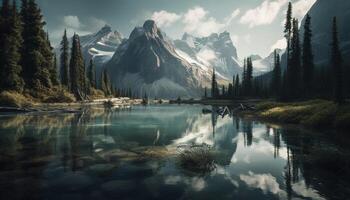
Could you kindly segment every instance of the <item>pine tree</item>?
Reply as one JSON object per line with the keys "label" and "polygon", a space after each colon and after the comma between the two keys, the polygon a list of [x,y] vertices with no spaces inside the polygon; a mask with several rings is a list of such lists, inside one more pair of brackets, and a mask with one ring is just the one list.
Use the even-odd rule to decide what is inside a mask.
{"label": "pine tree", "polygon": [[246,95],[247,91],[247,61],[245,57],[244,62],[242,77],[242,95]]}
{"label": "pine tree", "polygon": [[310,95],[311,94],[313,90],[312,86],[314,82],[314,66],[312,48],[312,43],[311,45],[312,40],[311,19],[311,17],[307,14],[304,26],[304,34],[303,47],[302,62],[302,66],[303,72],[302,70],[303,82],[303,86],[305,93]]}
{"label": "pine tree", "polygon": [[247,59],[246,78],[246,83],[247,95],[251,95],[252,90],[253,74],[253,66],[252,59],[250,58]]}
{"label": "pine tree", "polygon": [[204,92],[204,98],[207,99],[208,97],[207,91],[207,87],[205,87]]}
{"label": "pine tree", "polygon": [[72,93],[76,96],[77,99],[82,100],[83,100],[84,96],[83,91],[84,93],[86,88],[85,85],[86,79],[85,74],[85,70],[84,61],[82,55],[79,36],[76,34],[74,34],[72,41],[71,56],[69,70],[70,68],[70,79],[71,84],[70,88]]}
{"label": "pine tree", "polygon": [[235,96],[238,97],[240,96],[240,79],[238,74],[236,75],[235,84]]}
{"label": "pine tree", "polygon": [[51,62],[49,66],[50,79],[52,84],[57,86],[58,85],[59,85],[58,75],[57,62],[56,54],[53,53],[53,49],[54,50],[49,39],[49,35],[47,32],[47,40],[46,38],[47,45],[46,45],[48,49],[46,51],[46,59],[51,60]]}
{"label": "pine tree", "polygon": [[60,78],[61,84],[65,86],[69,89],[70,88],[69,73],[69,43],[66,30],[65,29],[60,45],[60,53],[61,51],[60,58]]}
{"label": "pine tree", "polygon": [[31,89],[41,89],[44,87],[48,88],[52,87],[52,84],[50,72],[53,62],[53,56],[52,49],[49,44],[47,40],[47,36],[43,28],[45,24],[43,17],[40,10],[34,0],[22,0],[22,6],[21,15],[23,23],[23,28],[22,35],[23,39],[22,52],[22,58],[21,63],[23,67],[23,74],[27,87]]}
{"label": "pine tree", "polygon": [[342,63],[342,57],[341,52],[339,48],[339,43],[337,25],[337,18],[335,17],[333,18],[332,37],[332,41],[331,45],[332,49],[331,60],[331,64],[333,72],[333,83],[334,101],[337,103],[342,103],[344,100],[343,94],[343,90]]}
{"label": "pine tree", "polygon": [[92,59],[90,59],[90,61],[88,71],[88,79],[91,87],[96,88],[96,82],[95,67]]}
{"label": "pine tree", "polygon": [[213,69],[212,82],[212,88],[211,95],[212,93],[212,98],[217,98],[219,94],[218,83],[217,85],[216,76],[215,69]]}
{"label": "pine tree", "polygon": [[299,31],[299,24],[297,19],[293,19],[292,39],[291,40],[291,52],[290,63],[287,69],[287,89],[288,93],[287,95],[289,100],[295,99],[298,98],[299,94],[301,78],[301,52],[300,48]]}
{"label": "pine tree", "polygon": [[[111,95],[111,88],[112,86],[111,82],[109,78],[108,71],[106,69],[102,72],[101,77],[101,89],[105,94],[106,96]],[[123,89],[122,95],[125,97],[129,96],[128,91]]]}
{"label": "pine tree", "polygon": [[287,57],[287,68],[291,67],[290,66],[290,49],[291,45],[292,27],[292,4],[293,3],[289,2],[287,11],[285,24],[284,29],[285,27],[284,32],[287,43],[286,51]]}
{"label": "pine tree", "polygon": [[0,86],[0,90],[14,90],[20,92],[22,92],[24,86],[24,82],[21,75],[22,68],[20,64],[20,55],[19,51],[21,46],[22,39],[21,34],[21,22],[17,12],[16,1],[13,1],[12,9],[8,0],[4,0],[1,9],[0,34],[0,73],[1,77]]}
{"label": "pine tree", "polygon": [[274,54],[274,68],[272,74],[272,79],[270,89],[271,87],[272,94],[276,96],[280,94],[281,86],[281,69],[280,60],[280,56],[275,49]]}

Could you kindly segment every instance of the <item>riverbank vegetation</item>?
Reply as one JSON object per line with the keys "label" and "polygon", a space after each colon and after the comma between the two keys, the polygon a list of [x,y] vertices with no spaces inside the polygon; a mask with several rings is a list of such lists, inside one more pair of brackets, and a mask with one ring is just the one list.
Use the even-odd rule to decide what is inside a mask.
{"label": "riverbank vegetation", "polygon": [[83,101],[109,97],[134,97],[130,91],[132,89],[118,89],[112,83],[108,74],[105,70],[98,80],[95,67],[92,60],[87,61],[83,58],[79,35],[74,34],[70,43],[66,31],[64,31],[60,47],[59,59],[57,59],[56,52],[52,46],[49,38],[49,34],[44,30],[46,23],[39,7],[34,0],[22,0],[19,10],[15,1],[11,4],[9,0],[3,0],[0,9],[0,75],[2,78],[0,82],[0,105],[5,106],[28,106],[33,103],[68,103],[76,101]]}
{"label": "riverbank vegetation", "polygon": [[332,127],[341,129],[350,128],[350,105],[344,104],[338,104],[331,101],[321,100],[312,100],[310,101],[299,102],[293,103],[269,102],[265,102],[257,104],[255,114],[262,119],[275,121],[283,123],[299,124],[304,126],[317,128],[328,127]]}
{"label": "riverbank vegetation", "polygon": [[[314,99],[322,99],[331,100],[338,104],[346,103],[346,99],[350,97],[350,81],[345,78],[350,72],[350,68],[349,63],[343,62],[341,49],[339,45],[337,18],[329,19],[329,31],[333,33],[329,41],[329,63],[322,66],[315,64],[314,60],[312,42],[312,21],[311,16],[307,15],[303,27],[304,33],[300,31],[300,22],[292,16],[292,4],[289,3],[284,31],[287,47],[283,55],[279,55],[276,50],[274,53],[274,67],[273,71],[257,77],[253,77],[254,66],[251,58],[244,59],[243,75],[234,75],[232,82],[228,85],[219,85],[216,79],[215,70],[213,74],[211,88],[211,97],[206,88],[204,92],[204,99],[255,99],[253,98],[266,99],[273,98],[277,101],[284,102],[291,102],[306,101]],[[303,40],[300,39],[303,33]],[[318,109],[322,110],[322,106]]]}

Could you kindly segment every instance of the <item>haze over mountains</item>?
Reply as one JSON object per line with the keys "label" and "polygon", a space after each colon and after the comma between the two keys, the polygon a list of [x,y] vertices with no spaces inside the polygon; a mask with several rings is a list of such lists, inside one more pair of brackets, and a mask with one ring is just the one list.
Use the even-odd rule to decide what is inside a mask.
{"label": "haze over mountains", "polygon": [[[124,38],[119,32],[111,30],[110,26],[105,26],[98,33],[81,37],[84,56],[86,60],[92,58],[97,68],[98,76],[103,68],[107,69],[116,87],[123,88],[130,88],[138,94],[147,93],[152,97],[196,97],[201,96],[204,87],[209,87],[213,69],[215,69],[220,82],[229,82],[234,75],[242,73],[242,58],[238,57],[237,51],[229,32],[215,33],[207,37],[198,37],[185,33],[181,39],[173,40],[158,28],[154,21],[148,19],[142,27],[137,27],[133,30],[128,39]],[[316,65],[325,65],[329,63],[329,44],[331,33],[331,20],[334,15],[338,17],[341,46],[345,59],[350,58],[350,37],[345,34],[350,31],[346,23],[350,16],[350,1],[344,0],[336,0],[331,3],[327,0],[318,0],[308,13],[312,16],[313,42]],[[259,55],[252,55],[255,77],[273,70],[273,52],[264,59]],[[284,52],[280,49],[276,49],[279,54]],[[301,29],[300,34],[302,38],[303,29]]]}

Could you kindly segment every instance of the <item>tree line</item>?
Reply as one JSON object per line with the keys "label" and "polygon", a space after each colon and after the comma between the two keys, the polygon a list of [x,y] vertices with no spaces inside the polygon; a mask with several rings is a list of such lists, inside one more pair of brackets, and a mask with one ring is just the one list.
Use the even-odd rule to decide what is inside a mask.
{"label": "tree line", "polygon": [[46,24],[43,19],[41,11],[35,0],[21,0],[21,5],[19,10],[15,1],[3,0],[0,9],[0,75],[2,78],[0,81],[0,92],[5,91],[14,91],[20,93],[30,94],[34,97],[37,97],[39,93],[47,93],[58,88],[74,94],[77,100],[84,100],[94,93],[94,89],[102,90],[106,96],[129,97],[136,97],[130,89],[119,89],[113,85],[107,70],[103,70],[98,80],[95,66],[92,58],[86,65],[82,52],[79,35],[74,33],[70,43],[65,29],[60,45],[60,52],[59,59],[57,59],[50,41],[49,35],[44,29]]}
{"label": "tree line", "polygon": [[[216,78],[214,69],[212,80],[211,98],[220,99],[245,98],[252,97],[265,98],[274,97],[279,100],[284,101],[290,101],[320,98],[333,99],[336,103],[340,103],[344,102],[345,97],[350,94],[350,81],[346,81],[344,74],[350,73],[350,69],[345,67],[339,45],[337,18],[334,17],[330,31],[332,31],[332,38],[330,42],[330,62],[328,66],[315,66],[314,61],[312,42],[312,21],[311,16],[307,15],[303,26],[304,30],[302,44],[300,38],[299,21],[292,17],[292,4],[289,2],[286,17],[286,22],[284,28],[284,34],[287,44],[285,53],[286,69],[282,68],[281,61],[281,56],[274,50],[274,67],[271,73],[253,78],[253,66],[251,57],[244,59],[244,64],[242,77],[242,81],[239,80],[239,75],[234,76],[232,82],[228,86],[227,91],[224,85],[220,91]],[[209,98],[206,88],[204,97]]]}

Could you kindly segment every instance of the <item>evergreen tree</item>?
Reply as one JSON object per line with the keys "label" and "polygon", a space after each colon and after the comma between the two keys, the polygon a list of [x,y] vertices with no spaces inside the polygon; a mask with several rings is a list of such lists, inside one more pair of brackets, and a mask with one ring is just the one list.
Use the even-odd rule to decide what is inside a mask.
{"label": "evergreen tree", "polygon": [[2,4],[0,16],[1,16],[0,25],[0,76],[2,77],[0,83],[0,90],[14,90],[20,92],[22,92],[24,86],[24,82],[21,75],[22,68],[20,64],[20,60],[21,56],[19,52],[21,45],[22,40],[21,33],[21,22],[17,12],[17,9],[15,1],[13,1],[12,9],[10,5],[9,0],[3,0]]}
{"label": "evergreen tree", "polygon": [[287,70],[290,66],[290,51],[292,31],[292,4],[293,3],[289,2],[287,11],[285,24],[284,28],[284,32],[287,43],[286,51],[287,59]]}
{"label": "evergreen tree", "polygon": [[59,85],[58,75],[57,62],[56,54],[53,53],[53,48],[49,39],[49,35],[47,32],[47,40],[46,38],[47,46],[48,50],[47,48],[46,56],[45,57],[50,61],[51,59],[51,65],[49,65],[50,79],[52,84],[55,85]]}
{"label": "evergreen tree", "polygon": [[22,57],[21,63],[23,67],[23,73],[27,88],[39,89],[43,87],[50,88],[52,85],[50,71],[53,62],[53,58],[52,49],[49,45],[45,31],[43,29],[45,23],[41,14],[41,11],[38,7],[34,0],[22,0],[22,4],[21,15],[23,23],[23,29],[22,33],[23,41],[21,59]]}
{"label": "evergreen tree", "polygon": [[96,88],[96,83],[95,66],[92,59],[90,59],[90,61],[88,71],[88,76],[89,82],[91,87]]}
{"label": "evergreen tree", "polygon": [[333,72],[333,83],[334,101],[337,103],[342,103],[344,99],[343,94],[343,90],[342,63],[342,57],[341,52],[339,48],[339,43],[337,25],[337,18],[335,17],[333,18],[332,37],[332,41],[331,45],[332,49],[331,60],[331,64]]}
{"label": "evergreen tree", "polygon": [[251,95],[252,90],[253,74],[253,66],[252,59],[250,58],[247,59],[246,77],[246,91],[247,89],[246,93],[247,95]]}
{"label": "evergreen tree", "polygon": [[212,98],[217,98],[219,96],[219,92],[218,85],[216,80],[216,76],[215,69],[213,70],[212,81],[212,88],[211,95],[212,93]]}
{"label": "evergreen tree", "polygon": [[242,77],[242,95],[246,95],[247,87],[247,61],[244,57],[244,63]]}
{"label": "evergreen tree", "polygon": [[208,97],[207,91],[207,87],[205,87],[204,92],[204,98],[207,99]]}
{"label": "evergreen tree", "polygon": [[60,78],[61,84],[67,87],[68,88],[70,88],[69,73],[69,43],[66,30],[65,30],[63,35],[62,40],[60,44],[60,53],[61,51],[60,58]]}
{"label": "evergreen tree", "polygon": [[287,82],[288,98],[289,100],[298,98],[299,94],[301,78],[301,54],[299,36],[299,24],[297,19],[293,19],[292,39],[291,42],[291,51],[290,64],[287,69]]}
{"label": "evergreen tree", "polygon": [[302,62],[302,66],[303,72],[302,70],[303,82],[303,87],[306,95],[312,93],[313,87],[312,89],[312,85],[314,81],[314,66],[312,48],[311,42],[312,42],[311,18],[308,14],[307,14],[304,26],[304,34],[303,47]]}
{"label": "evergreen tree", "polygon": [[70,88],[72,93],[76,96],[77,99],[82,100],[83,100],[84,96],[83,92],[85,92],[85,80],[86,82],[85,73],[85,68],[81,50],[80,41],[78,34],[74,34],[72,41],[70,64],[69,68],[70,70],[70,79],[71,84]]}
{"label": "evergreen tree", "polygon": [[240,96],[240,79],[238,74],[236,75],[235,84],[235,96],[238,97]]}
{"label": "evergreen tree", "polygon": [[[107,70],[106,69],[102,72],[101,77],[101,89],[105,94],[106,96],[111,95],[111,86],[112,86],[109,78]],[[123,89],[122,91],[122,95],[123,97],[127,97],[128,96],[127,91]]]}
{"label": "evergreen tree", "polygon": [[276,53],[278,52],[275,49],[274,54],[274,68],[272,74],[272,78],[271,85],[270,87],[273,95],[278,95],[280,94],[281,86],[281,70],[280,59],[280,55]]}

